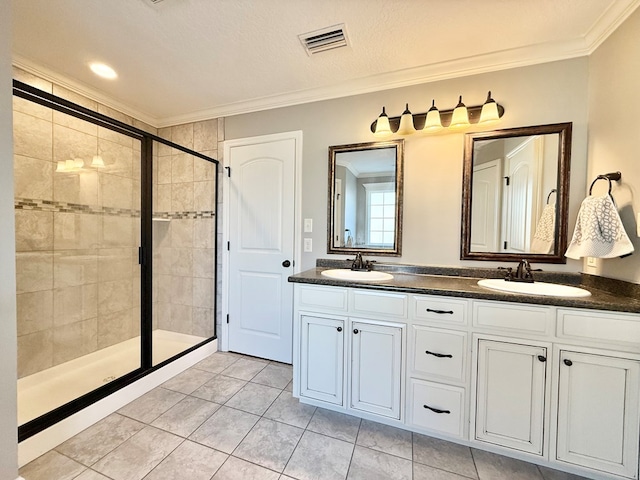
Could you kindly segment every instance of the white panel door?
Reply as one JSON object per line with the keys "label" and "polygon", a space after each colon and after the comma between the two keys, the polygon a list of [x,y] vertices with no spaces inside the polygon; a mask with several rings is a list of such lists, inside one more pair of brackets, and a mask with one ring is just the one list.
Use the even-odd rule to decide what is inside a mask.
{"label": "white panel door", "polygon": [[400,402],[402,363],[402,328],[398,326],[381,325],[362,322],[352,322],[351,327],[351,408],[389,417],[396,419],[400,419]]}
{"label": "white panel door", "polygon": [[229,350],[287,363],[292,363],[293,297],[293,286],[286,280],[293,272],[294,248],[294,208],[296,144],[296,138],[286,138],[281,140],[237,146],[232,146],[229,150],[228,164],[230,168],[229,189],[229,292],[228,296],[229,332]]}
{"label": "white panel door", "polygon": [[546,363],[547,349],[542,347],[485,340],[478,340],[478,370],[476,392],[476,412],[475,439],[539,455],[543,454],[543,431],[545,403]]}
{"label": "white panel door", "polygon": [[539,171],[540,157],[543,151],[541,144],[542,138],[533,136],[529,138],[524,142],[506,155],[505,168],[508,183],[504,188],[504,210],[502,231],[504,236],[503,247],[504,251],[515,253],[529,253],[530,245],[534,226],[532,222],[537,219],[539,206],[535,199],[539,197],[537,172]]}
{"label": "white panel door", "polygon": [[567,351],[560,351],[560,362],[557,446],[556,456],[558,460],[591,468],[631,478],[638,478],[639,399],[640,361]]}
{"label": "white panel door", "polygon": [[304,315],[300,318],[301,336],[300,357],[301,361],[300,370],[300,396],[311,398],[343,406],[344,364],[344,348],[345,324],[344,320],[323,318]]}
{"label": "white panel door", "polygon": [[500,252],[500,237],[501,199],[502,163],[500,158],[474,167],[472,182],[473,200],[471,218],[471,252]]}

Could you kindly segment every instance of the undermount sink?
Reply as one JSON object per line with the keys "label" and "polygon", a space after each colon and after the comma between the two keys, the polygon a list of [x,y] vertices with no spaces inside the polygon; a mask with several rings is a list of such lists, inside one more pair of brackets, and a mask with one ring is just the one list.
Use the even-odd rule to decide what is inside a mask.
{"label": "undermount sink", "polygon": [[541,282],[526,283],[522,282],[512,282],[501,279],[484,279],[477,282],[479,286],[506,292],[523,294],[562,297],[587,297],[591,295],[590,291],[577,287]]}
{"label": "undermount sink", "polygon": [[321,271],[321,275],[334,279],[350,281],[360,281],[364,282],[373,281],[383,281],[393,279],[392,275],[387,273],[376,271],[357,271],[346,269],[332,269],[328,270]]}

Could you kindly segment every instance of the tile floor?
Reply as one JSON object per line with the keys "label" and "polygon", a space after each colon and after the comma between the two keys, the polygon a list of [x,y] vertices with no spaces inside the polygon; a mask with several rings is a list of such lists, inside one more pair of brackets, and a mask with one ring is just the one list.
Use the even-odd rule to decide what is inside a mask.
{"label": "tile floor", "polygon": [[291,366],[235,354],[218,352],[141,397],[22,468],[19,473],[26,480],[243,480],[331,480],[335,479],[370,480],[577,480],[581,478],[508,458],[323,409],[301,404],[291,396]]}

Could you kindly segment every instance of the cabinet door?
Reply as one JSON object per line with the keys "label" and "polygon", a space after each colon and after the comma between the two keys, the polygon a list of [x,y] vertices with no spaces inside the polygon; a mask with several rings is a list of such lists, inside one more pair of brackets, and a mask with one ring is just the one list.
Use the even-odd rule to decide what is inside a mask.
{"label": "cabinet door", "polygon": [[543,454],[543,432],[545,401],[546,363],[547,348],[543,347],[486,340],[478,340],[477,360],[478,372],[477,377],[475,439],[539,455]]}
{"label": "cabinet door", "polygon": [[345,324],[344,320],[302,315],[301,320],[301,342],[300,355],[301,359],[300,378],[301,382],[300,391],[300,396],[315,399],[338,405],[343,405],[344,363],[344,330]]}
{"label": "cabinet door", "polygon": [[402,349],[402,327],[367,323],[363,322],[353,322],[351,336],[351,408],[368,412],[396,419],[400,419],[400,408]]}
{"label": "cabinet door", "polygon": [[570,351],[560,351],[560,360],[557,447],[556,458],[561,461],[612,473],[631,478],[637,478],[638,464],[638,437],[639,395],[638,388],[640,369],[638,361]]}

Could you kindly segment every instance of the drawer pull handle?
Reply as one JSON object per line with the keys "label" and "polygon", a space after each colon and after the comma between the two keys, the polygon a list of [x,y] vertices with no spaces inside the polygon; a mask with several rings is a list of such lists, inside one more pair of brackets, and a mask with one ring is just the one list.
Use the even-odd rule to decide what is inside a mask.
{"label": "drawer pull handle", "polygon": [[563,362],[566,366],[570,366],[569,367],[573,365],[572,361],[567,359],[564,359]]}
{"label": "drawer pull handle", "polygon": [[426,311],[431,313],[442,314],[454,314],[454,312],[450,310],[439,310],[427,308]]}
{"label": "drawer pull handle", "polygon": [[337,327],[337,331],[340,332],[342,332],[342,327]]}
{"label": "drawer pull handle", "polygon": [[453,355],[449,354],[445,354],[435,353],[427,350],[427,351],[424,352],[429,355],[432,355],[439,358],[453,358]]}
{"label": "drawer pull handle", "polygon": [[443,410],[431,407],[427,405],[423,405],[424,408],[433,411],[434,413],[441,414],[449,414],[452,413],[448,410]]}

